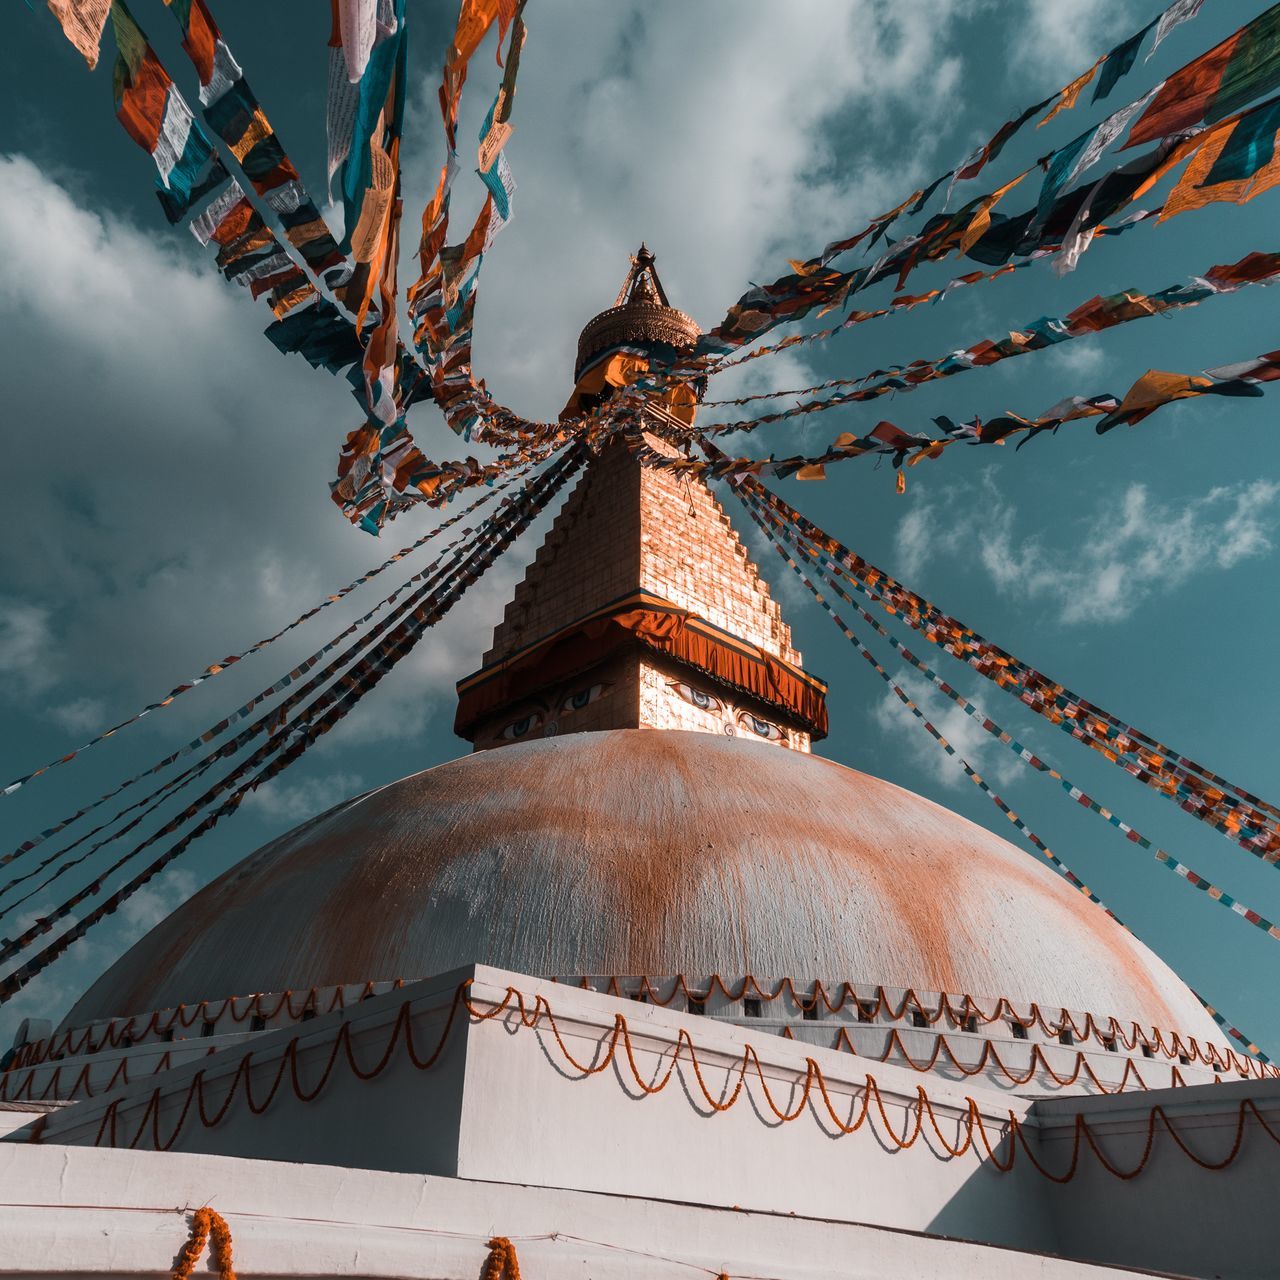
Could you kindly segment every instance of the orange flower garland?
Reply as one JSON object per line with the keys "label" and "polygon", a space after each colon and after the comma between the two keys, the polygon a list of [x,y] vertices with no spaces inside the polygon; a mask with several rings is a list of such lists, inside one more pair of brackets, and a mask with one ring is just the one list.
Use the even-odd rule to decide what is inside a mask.
{"label": "orange flower garland", "polygon": [[[232,1239],[228,1224],[220,1214],[206,1206],[196,1210],[193,1216],[190,1236],[183,1248],[171,1273],[171,1280],[188,1280],[206,1245],[211,1239],[211,1252],[220,1280],[237,1280],[233,1265]],[[517,1273],[513,1280],[519,1280]]]}
{"label": "orange flower garland", "polygon": [[521,1280],[518,1258],[513,1244],[509,1238],[498,1236],[488,1240],[489,1253],[482,1274],[482,1280],[505,1280]]}

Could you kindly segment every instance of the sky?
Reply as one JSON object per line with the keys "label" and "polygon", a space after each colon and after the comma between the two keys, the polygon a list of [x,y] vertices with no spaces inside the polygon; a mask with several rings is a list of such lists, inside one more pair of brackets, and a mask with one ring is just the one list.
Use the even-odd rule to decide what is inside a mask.
{"label": "sky", "polygon": [[[270,315],[228,283],[185,229],[168,227],[153,195],[154,168],[113,117],[110,50],[91,74],[42,5],[13,9],[0,55],[9,101],[0,118],[0,377],[7,484],[0,516],[0,781],[27,772],[277,628],[439,522],[426,508],[404,515],[377,540],[348,526],[327,496],[340,442],[359,420],[342,382],[278,352],[260,335]],[[509,159],[518,182],[514,222],[487,254],[476,323],[475,366],[499,399],[532,419],[554,417],[568,395],[578,330],[612,300],[641,239],[653,248],[670,300],[709,329],[752,281],[768,281],[949,168],[1022,107],[1047,96],[1155,14],[1152,0],[697,0],[531,1]],[[1192,400],[1101,438],[1081,422],[1021,449],[954,449],[911,470],[905,495],[873,458],[840,463],[821,484],[781,483],[781,495],[855,550],[1040,670],[1250,790],[1276,799],[1280,513],[1276,391],[1263,400]],[[274,836],[347,796],[466,753],[451,731],[455,680],[470,672],[552,516],[549,512],[353,714],[0,1011],[0,1047],[24,1016],[58,1018],[107,964],[193,891]],[[716,378],[714,397],[789,389],[960,348],[1130,286],[1150,293],[1274,244],[1276,192],[1241,207],[1220,205],[1097,243],[1062,280],[1046,264]],[[1068,865],[1204,997],[1273,1054],[1280,1054],[1275,941],[1188,887],[921,686],[904,678],[944,733]],[[882,415],[913,431],[936,415],[1036,414],[1067,394],[1122,393],[1148,367],[1193,373],[1275,349],[1274,296],[1256,288],[881,401],[764,429],[740,443],[753,450],[820,451],[838,432],[866,430]],[[808,668],[829,681],[832,731],[820,754],[922,793],[1016,842],[1019,835],[910,718],[721,490],[719,494],[780,599]],[[0,803],[0,843],[8,850],[188,740],[324,643],[378,598],[368,587],[267,650]],[[1168,851],[1270,918],[1280,918],[1280,876],[935,650],[936,667],[1026,743]],[[221,1],[211,7],[285,145],[313,190],[323,189],[327,7]],[[404,149],[406,262],[443,153],[434,95],[452,7],[409,1],[411,86]],[[1119,85],[1106,105],[1119,106],[1256,14],[1261,4],[1214,0]],[[1083,105],[1017,140],[964,198],[993,187],[1098,118]],[[136,0],[134,13],[190,99],[195,88],[160,0]],[[475,136],[498,78],[491,40],[473,61],[460,136]],[[460,445],[428,404],[409,423],[429,456],[456,456]],[[9,936],[80,881],[70,874],[0,923]],[[950,263],[916,273],[913,292],[971,268]],[[482,196],[459,179],[458,224]],[[889,647],[863,635],[894,672]]]}

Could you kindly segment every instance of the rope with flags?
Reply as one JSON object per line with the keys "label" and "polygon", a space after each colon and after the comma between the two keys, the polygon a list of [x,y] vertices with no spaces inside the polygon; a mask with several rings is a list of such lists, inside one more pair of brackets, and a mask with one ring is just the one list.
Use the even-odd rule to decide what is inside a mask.
{"label": "rope with flags", "polygon": [[[736,482],[734,489],[749,514],[774,547],[845,634],[913,713],[922,715],[829,604],[795,559],[796,554],[813,562],[823,582],[852,608],[911,665],[987,732],[1031,768],[1057,781],[1072,800],[1109,822],[1131,842],[1152,852],[1156,860],[1214,900],[1273,938],[1280,939],[1280,926],[1243,904],[1205,878],[1170,855],[1079,788],[1055,768],[1037,756],[912,653],[840,585],[838,568],[815,546],[795,535],[794,525],[781,520],[769,506],[758,500],[762,487],[750,478]],[[994,793],[990,793],[999,808],[1029,840],[1058,866],[1058,861]],[[961,757],[956,757],[973,779],[985,787]],[[942,742],[940,735],[924,720],[926,727]]]}
{"label": "rope with flags", "polygon": [[[976,150],[855,232],[788,263],[790,273],[745,291],[716,325],[674,356],[642,351],[629,373],[586,411],[538,423],[497,402],[473,367],[472,345],[481,269],[495,236],[510,224],[516,185],[508,156],[525,28],[525,0],[462,0],[438,86],[445,159],[421,220],[418,278],[401,294],[396,275],[403,197],[400,155],[409,78],[406,0],[335,7],[329,35],[326,184],[342,198],[344,234],[338,242],[203,0],[166,0],[198,82],[195,107],[182,94],[125,3],[54,7],[68,37],[93,67],[109,16],[117,49],[112,96],[123,128],[153,158],[162,213],[215,251],[218,270],[272,307],[266,334],[277,348],[344,377],[364,419],[343,442],[330,497],[352,524],[373,534],[418,503],[440,508],[481,487],[480,499],[266,638],[222,660],[78,747],[7,784],[5,797],[271,645],[514,485],[523,486],[475,529],[466,525],[437,558],[300,664],[195,739],[0,857],[0,867],[28,854],[125,790],[209,746],[288,688],[285,699],[146,795],[0,887],[0,899],[54,867],[59,868],[0,912],[7,915],[129,832],[218,763],[253,747],[246,759],[79,892],[0,948],[0,961],[22,954],[141,851],[194,821],[195,827],[74,926],[0,982],[0,1003],[341,718],[503,552],[590,452],[623,437],[645,466],[729,481],[750,515],[897,697],[1033,845],[1096,903],[1097,899],[960,756],[822,596],[821,581],[984,730],[1199,891],[1275,937],[1279,928],[1139,834],[1011,736],[889,634],[846,586],[1019,699],[1030,709],[1260,859],[1280,864],[1280,809],[1165,745],[1014,657],[852,552],[759,484],[760,477],[825,479],[827,464],[863,456],[890,457],[897,473],[958,445],[1017,445],[1091,419],[1098,434],[1141,422],[1163,406],[1203,396],[1255,397],[1280,376],[1279,351],[1191,375],[1150,369],[1123,394],[1072,395],[1038,415],[933,419],[940,435],[887,423],[840,434],[824,453],[754,458],[722,454],[712,439],[876,399],[1278,278],[1280,254],[1255,253],[1149,296],[1132,289],[1093,298],[1061,318],[1043,316],[1004,337],[857,377],[703,403],[728,407],[803,395],[805,402],[756,417],[699,426],[661,416],[675,450],[656,451],[638,435],[649,405],[675,386],[702,397],[708,377],[1048,261],[1069,272],[1098,237],[1120,236],[1217,203],[1244,204],[1280,183],[1280,3],[1007,179],[949,210],[956,189],[993,167],[1013,138],[1081,106],[1099,104],[1176,30],[1198,17],[1203,0],[1175,0],[1047,98],[1015,112]],[[492,32],[502,79],[475,143],[483,205],[460,243],[449,243],[451,205],[461,161],[459,114],[471,61]],[[413,440],[408,413],[430,399],[456,435],[495,450],[496,457],[433,461]],[[979,265],[936,288],[902,293],[916,271],[960,257]],[[757,346],[772,330],[842,310],[830,327]],[[861,310],[850,300],[884,283],[895,296]],[[1172,185],[1157,209],[1137,207],[1166,178]],[[858,247],[870,260],[838,270],[838,259]],[[402,298],[411,324],[411,344],[399,336]],[[1031,193],[1021,212],[1005,213],[1018,193]]]}
{"label": "rope with flags", "polygon": [[584,451],[573,448],[486,521],[469,549],[440,575],[433,586],[415,594],[405,617],[298,715],[282,724],[277,717],[268,741],[205,793],[62,903],[45,914],[14,938],[0,941],[0,963],[20,955],[87,899],[102,892],[107,878],[152,845],[204,812],[198,824],[49,944],[0,979],[0,1006],[103,919],[111,914],[224,817],[234,812],[246,797],[298,759],[321,736],[329,731],[412,649],[424,632],[436,624],[525,529],[584,461]]}

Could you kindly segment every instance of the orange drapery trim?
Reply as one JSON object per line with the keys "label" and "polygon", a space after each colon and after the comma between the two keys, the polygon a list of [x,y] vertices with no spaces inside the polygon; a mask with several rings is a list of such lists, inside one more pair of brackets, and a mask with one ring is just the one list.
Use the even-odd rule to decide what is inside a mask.
{"label": "orange drapery trim", "polygon": [[642,592],[628,597],[560,631],[508,659],[475,673],[458,684],[459,702],[453,730],[462,737],[486,716],[522,694],[581,671],[634,644],[691,666],[777,710],[819,739],[827,736],[826,685],[782,659],[719,630],[705,620],[666,601]]}

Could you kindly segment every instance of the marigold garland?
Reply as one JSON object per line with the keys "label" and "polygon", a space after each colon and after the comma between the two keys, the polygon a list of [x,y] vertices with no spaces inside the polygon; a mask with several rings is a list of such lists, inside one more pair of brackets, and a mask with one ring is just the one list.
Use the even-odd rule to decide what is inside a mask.
{"label": "marigold garland", "polygon": [[171,1280],[188,1280],[203,1253],[207,1243],[211,1244],[211,1254],[221,1280],[237,1280],[233,1265],[232,1234],[224,1218],[214,1210],[206,1206],[194,1211],[190,1236],[183,1248],[171,1273]]}
{"label": "marigold garland", "polygon": [[[664,1054],[650,1079],[641,1071],[627,1018],[620,1012],[588,1061],[581,1061],[565,1041],[549,1002],[541,994],[531,999],[510,985],[499,1000],[474,1003],[469,995],[472,979],[456,988],[434,1049],[423,1058],[414,1043],[411,1000],[402,1003],[383,1051],[372,1064],[361,1063],[354,1054],[352,1023],[343,1021],[329,1046],[328,1059],[313,1085],[303,1086],[299,1071],[299,1035],[289,1040],[264,1097],[255,1095],[252,1079],[254,1056],[250,1050],[240,1060],[217,1106],[208,1109],[204,1067],[192,1076],[167,1138],[160,1135],[160,1117],[165,1097],[162,1087],[153,1089],[130,1139],[119,1134],[121,1105],[131,1107],[136,1100],[117,1097],[103,1111],[93,1145],[138,1148],[148,1136],[150,1150],[171,1150],[190,1117],[207,1129],[219,1125],[241,1093],[250,1111],[259,1116],[270,1106],[287,1078],[293,1097],[309,1103],[322,1092],[342,1055],[355,1078],[372,1080],[388,1066],[399,1047],[418,1071],[430,1070],[444,1052],[458,1013],[478,1024],[501,1018],[549,1035],[563,1060],[584,1080],[625,1065],[635,1087],[643,1095],[659,1094],[676,1079],[683,1060],[702,1098],[701,1115],[724,1113],[749,1094],[780,1122],[792,1122],[813,1107],[824,1130],[840,1134],[855,1134],[865,1125],[896,1150],[910,1149],[924,1135],[926,1119],[944,1158],[956,1158],[972,1150],[999,1172],[1011,1171],[1020,1150],[1036,1171],[1056,1184],[1073,1179],[1085,1145],[1108,1174],[1127,1181],[1140,1175],[1152,1156],[1157,1129],[1163,1127],[1179,1150],[1200,1169],[1219,1170],[1233,1163],[1241,1151],[1247,1120],[1278,1146],[1280,1138],[1250,1096],[1238,1100],[1232,1145],[1222,1159],[1207,1159],[1188,1147],[1162,1104],[1148,1111],[1142,1156],[1127,1169],[1116,1164],[1103,1152],[1083,1114],[1074,1116],[1070,1162],[1061,1174],[1045,1167],[1016,1113],[990,1121],[997,1134],[994,1145],[977,1102],[968,1096],[957,1121],[963,1133],[955,1145],[942,1134],[930,1095],[920,1085],[912,1102],[899,1104],[907,1114],[903,1134],[897,1132],[876,1079],[870,1073],[838,1107],[819,1063],[810,1056],[788,1090],[796,1104],[780,1106],[755,1047],[746,1043],[723,1088],[711,1088],[695,1043],[685,1027],[679,1028],[670,1056]],[[1007,1160],[996,1154],[1003,1145]],[[976,1137],[985,1155],[977,1154]]]}
{"label": "marigold garland", "polygon": [[[716,974],[695,991],[683,974],[676,974],[670,992],[655,984],[671,980],[642,975],[636,988],[612,975],[605,993],[620,996],[640,995],[644,1001],[666,1007],[676,1000],[720,994],[735,1003],[749,996],[771,1003],[786,996],[798,1006],[838,1014],[849,1004],[860,1005],[871,1022],[921,1020],[931,1027],[944,1020],[959,1029],[972,1018],[982,1025],[1000,1021],[1039,1031],[1051,1040],[1068,1031],[1074,1044],[1092,1040],[1105,1047],[1108,1040],[1131,1052],[1143,1046],[1154,1055],[1205,1065],[1250,1078],[1280,1077],[1280,1069],[1257,1059],[1174,1032],[1086,1012],[1079,1021],[1069,1009],[1046,1010],[1036,1001],[1029,1002],[1027,1015],[1019,1013],[1007,997],[997,997],[986,1010],[978,998],[965,993],[955,1002],[949,993],[940,993],[937,1002],[927,1001],[911,987],[891,1000],[887,988],[877,985],[873,995],[859,995],[855,983],[842,982],[833,995],[822,982],[798,985],[791,977],[763,987],[750,973],[735,983]],[[270,1025],[283,1016],[296,1023],[309,1008],[319,1014],[347,1008],[377,994],[379,984],[398,990],[406,981],[400,977],[388,984],[360,983],[225,998],[113,1020],[106,1024],[62,1031],[19,1049],[7,1073],[0,1075],[0,1101],[31,1096],[17,1082],[17,1073],[62,1057],[78,1057],[158,1037],[167,1038],[203,1023],[220,1024],[224,1016],[237,1025],[259,1016]],[[590,989],[590,980],[583,976],[576,985]],[[73,1093],[82,1084],[79,1075]]]}
{"label": "marigold garland", "polygon": [[490,1251],[486,1260],[482,1274],[482,1280],[512,1280],[521,1280],[521,1276],[517,1254],[512,1242],[508,1237],[496,1236],[489,1240],[487,1246]]}

